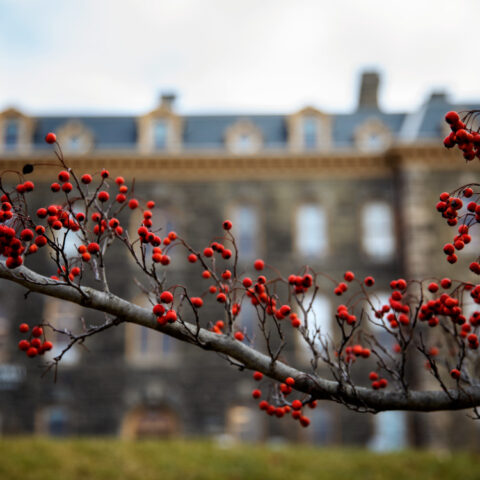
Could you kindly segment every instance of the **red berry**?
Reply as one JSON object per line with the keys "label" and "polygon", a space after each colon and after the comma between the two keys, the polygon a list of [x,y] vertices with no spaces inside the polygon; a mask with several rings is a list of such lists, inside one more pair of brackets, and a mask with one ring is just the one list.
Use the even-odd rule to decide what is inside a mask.
{"label": "red berry", "polygon": [[35,357],[38,353],[38,349],[34,347],[29,347],[27,351],[27,356],[31,358]]}
{"label": "red berry", "polygon": [[451,377],[454,379],[458,380],[460,378],[461,374],[461,372],[457,369],[452,369],[450,373]]}
{"label": "red berry", "polygon": [[228,231],[229,230],[232,228],[232,222],[228,220],[225,220],[223,223],[223,228]]}
{"label": "red berry", "polygon": [[30,342],[29,342],[26,340],[21,340],[18,344],[18,348],[23,351],[25,351],[29,349],[30,347]]}
{"label": "red berry", "polygon": [[104,191],[100,191],[98,194],[98,200],[101,202],[105,202],[109,200],[109,196],[108,192]]}
{"label": "red berry", "polygon": [[188,256],[188,260],[190,263],[194,263],[196,262],[198,258],[197,255],[196,255],[192,253]]}
{"label": "red berry", "polygon": [[374,381],[378,380],[379,376],[378,373],[372,371],[369,375],[369,379],[372,381]]}
{"label": "red berry", "polygon": [[353,272],[349,271],[347,271],[346,273],[345,271],[344,277],[345,281],[346,281],[350,282],[354,280],[355,276]]}
{"label": "red berry", "polygon": [[263,378],[263,374],[261,372],[257,371],[256,370],[253,374],[253,376],[254,380],[259,381]]}
{"label": "red berry", "polygon": [[41,336],[43,334],[43,330],[42,327],[38,326],[37,326],[32,329],[32,336],[37,338]]}
{"label": "red berry", "polygon": [[20,332],[25,333],[29,331],[29,327],[28,324],[24,323],[22,323],[21,325],[20,323],[19,330]]}
{"label": "red berry", "polygon": [[134,199],[131,199],[128,204],[129,208],[133,210],[134,209],[136,209],[139,205],[139,204],[138,200]]}
{"label": "red berry", "polygon": [[370,287],[374,285],[375,281],[373,277],[371,276],[366,276],[364,280],[364,284],[368,287]]}
{"label": "red berry", "polygon": [[265,266],[264,260],[258,259],[254,261],[254,268],[259,271],[263,270]]}
{"label": "red berry", "polygon": [[66,193],[68,193],[72,191],[73,187],[73,185],[69,182],[67,182],[62,185],[62,190]]}
{"label": "red berry", "polygon": [[55,143],[56,141],[56,135],[54,133],[50,132],[45,136],[45,139],[46,143],[51,144]]}
{"label": "red berry", "polygon": [[168,291],[163,291],[160,296],[160,300],[164,303],[168,303],[167,304],[172,302],[174,297],[172,293]]}
{"label": "red berry", "polygon": [[59,181],[63,183],[68,181],[70,177],[70,175],[68,171],[61,171],[60,173],[59,171],[58,177]]}
{"label": "red berry", "polygon": [[448,278],[443,278],[440,282],[440,284],[443,289],[447,289],[451,287],[452,283],[450,279]]}
{"label": "red berry", "polygon": [[449,111],[445,116],[445,121],[451,125],[456,123],[459,122],[460,119],[458,113],[454,111]]}
{"label": "red berry", "polygon": [[244,334],[242,332],[238,331],[236,333],[235,331],[234,338],[239,341],[243,341],[244,339]]}
{"label": "red berry", "polygon": [[170,310],[166,313],[165,317],[169,324],[170,323],[174,323],[177,319],[177,314],[174,310]]}
{"label": "red berry", "polygon": [[100,251],[100,247],[98,243],[94,242],[91,242],[87,247],[87,251],[91,254],[95,254],[99,252]]}
{"label": "red berry", "polygon": [[212,257],[214,253],[213,249],[209,247],[205,248],[203,253],[205,257]]}
{"label": "red berry", "polygon": [[294,386],[295,382],[294,378],[291,377],[287,377],[285,381],[285,383],[289,386]]}
{"label": "red berry", "polygon": [[310,424],[310,419],[308,417],[302,416],[301,416],[299,420],[302,426],[304,427],[308,427]]}
{"label": "red berry", "polygon": [[292,409],[295,410],[300,410],[302,407],[302,402],[299,400],[294,400],[291,405]]}
{"label": "red berry", "polygon": [[92,176],[89,174],[84,174],[81,178],[82,183],[87,184],[91,183],[92,181]]}
{"label": "red berry", "polygon": [[[226,301],[226,295],[223,293],[219,293],[216,298],[219,303],[225,303]],[[216,287],[215,286],[215,291],[211,292],[214,293],[216,292]]]}
{"label": "red berry", "polygon": [[252,397],[256,399],[260,398],[261,396],[261,391],[257,389],[256,389],[252,391]]}
{"label": "red berry", "polygon": [[199,297],[192,297],[191,300],[192,304],[197,308],[200,308],[203,304],[203,299]]}

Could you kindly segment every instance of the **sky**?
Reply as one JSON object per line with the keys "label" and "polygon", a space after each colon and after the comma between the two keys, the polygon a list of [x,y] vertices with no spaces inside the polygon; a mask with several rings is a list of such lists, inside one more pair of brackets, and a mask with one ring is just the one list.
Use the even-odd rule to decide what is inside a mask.
{"label": "sky", "polygon": [[349,112],[355,108],[360,74],[366,70],[376,70],[381,74],[380,103],[385,112],[408,111],[419,107],[433,90],[445,90],[456,102],[480,100],[480,63],[476,58],[480,4],[479,0],[327,0],[48,0],[0,0],[0,110],[12,106],[30,114],[80,113],[101,114],[141,114],[155,108],[161,91],[173,91],[178,95],[176,109],[182,114],[229,112],[290,113],[310,104],[326,112]]}

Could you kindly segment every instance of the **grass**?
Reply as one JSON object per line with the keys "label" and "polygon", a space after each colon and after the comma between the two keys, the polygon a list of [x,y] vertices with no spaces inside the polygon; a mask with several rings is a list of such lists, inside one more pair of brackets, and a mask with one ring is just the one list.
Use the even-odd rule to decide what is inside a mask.
{"label": "grass", "polygon": [[91,438],[56,440],[34,437],[5,437],[0,440],[0,480],[7,480],[155,480],[238,480],[245,479],[344,480],[397,480],[413,479],[430,480],[457,479],[471,480],[480,478],[480,456],[466,453],[441,454],[423,451],[409,451],[387,454],[375,454],[361,449],[323,449],[300,445],[276,447],[240,445],[227,448],[223,448],[213,442],[201,441],[128,441]]}

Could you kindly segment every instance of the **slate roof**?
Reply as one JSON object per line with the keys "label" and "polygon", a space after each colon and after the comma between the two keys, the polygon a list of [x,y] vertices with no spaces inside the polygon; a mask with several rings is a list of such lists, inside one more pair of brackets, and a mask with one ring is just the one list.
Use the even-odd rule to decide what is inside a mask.
{"label": "slate roof", "polygon": [[[376,118],[385,124],[393,134],[396,140],[403,142],[409,142],[440,139],[443,135],[442,123],[444,114],[450,110],[465,110],[475,108],[480,108],[480,104],[462,105],[452,105],[444,95],[431,95],[433,96],[418,109],[409,113],[386,113],[376,109],[361,109],[349,114],[332,114],[333,148],[354,148],[354,130],[365,121]],[[229,127],[241,120],[247,120],[261,130],[265,149],[283,149],[287,147],[287,115],[184,115],[183,120],[183,129],[182,146],[183,150],[223,149],[225,132]],[[44,135],[50,131],[57,131],[69,121],[78,121],[92,132],[95,140],[95,150],[120,150],[136,149],[137,129],[137,117],[131,116],[40,116],[35,118],[34,149],[45,149]]]}

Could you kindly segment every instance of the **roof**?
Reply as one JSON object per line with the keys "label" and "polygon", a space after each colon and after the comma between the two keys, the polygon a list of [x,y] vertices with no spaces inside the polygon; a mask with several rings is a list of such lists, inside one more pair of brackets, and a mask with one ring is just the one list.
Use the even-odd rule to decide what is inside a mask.
{"label": "roof", "polygon": [[[474,108],[480,108],[479,104],[461,105],[453,105],[447,100],[446,95],[434,95],[418,109],[409,113],[386,113],[374,108],[363,108],[351,113],[328,115],[332,120],[333,148],[353,148],[355,131],[363,123],[374,119],[378,120],[388,128],[396,141],[410,142],[422,140],[436,140],[442,137],[444,132],[442,125],[445,113],[450,110],[466,110]],[[288,133],[287,128],[288,114],[270,115],[233,115],[187,115],[181,116],[183,121],[182,140],[182,148],[186,150],[217,149],[224,149],[225,135],[228,128],[240,121],[246,121],[253,125],[261,134],[265,149],[283,149],[287,147]],[[96,150],[136,149],[138,130],[137,124],[138,116],[65,116],[35,116],[33,143],[35,149],[46,149],[44,142],[45,133],[52,131],[57,131],[70,122],[79,123],[93,135]]]}

